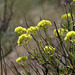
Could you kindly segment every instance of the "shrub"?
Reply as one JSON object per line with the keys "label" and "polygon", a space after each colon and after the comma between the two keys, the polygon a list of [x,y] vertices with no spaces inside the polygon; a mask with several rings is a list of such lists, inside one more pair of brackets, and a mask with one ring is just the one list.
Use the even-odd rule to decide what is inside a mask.
{"label": "shrub", "polygon": [[[68,9],[66,8],[66,4],[64,4],[65,12],[65,14],[61,16],[61,21],[63,22],[59,25],[61,26],[58,30],[56,23],[52,24],[51,21],[47,20],[42,20],[35,26],[33,26],[29,27],[28,24],[26,24],[28,28],[29,29],[25,29],[25,31],[21,31],[25,28],[21,27],[20,28],[22,29],[19,29],[18,33],[21,32],[20,36],[19,34],[18,44],[19,46],[23,46],[25,48],[29,55],[28,60],[27,57],[21,56],[23,57],[22,58],[24,57],[25,58],[25,62],[24,60],[24,58],[22,62],[19,61],[19,64],[20,62],[22,66],[23,65],[25,70],[25,74],[27,74],[28,75],[29,73],[32,74],[34,73],[28,71],[25,64],[26,60],[30,62],[31,63],[27,63],[29,67],[31,67],[34,72],[38,75],[41,75],[40,69],[44,75],[50,74],[57,75],[74,75],[75,73],[75,31],[74,18],[73,20],[74,14],[72,12],[72,5],[74,4],[75,0],[72,1],[74,2],[70,3],[69,4]],[[55,27],[54,32],[54,36],[57,38],[54,40],[58,42],[54,43],[53,44],[53,39],[49,36],[47,31],[49,26],[50,25],[54,25]],[[34,39],[32,40],[34,40],[36,44],[36,48],[35,49],[31,47],[31,45],[29,43],[30,40]],[[45,37],[40,33],[43,31],[44,31]],[[39,39],[38,37],[37,39],[35,35],[36,35],[37,35],[38,33]],[[34,62],[35,62],[36,66],[35,68]],[[20,56],[16,61],[20,58],[21,58]],[[39,41],[39,40],[40,37],[41,41]],[[19,28],[18,26],[15,30],[18,28]],[[34,44],[33,42],[32,44]]]}

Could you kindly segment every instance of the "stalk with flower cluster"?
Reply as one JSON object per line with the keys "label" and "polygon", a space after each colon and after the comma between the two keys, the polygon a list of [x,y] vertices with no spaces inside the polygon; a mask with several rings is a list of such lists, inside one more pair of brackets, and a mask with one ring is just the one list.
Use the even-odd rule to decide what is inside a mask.
{"label": "stalk with flower cluster", "polygon": [[[26,29],[22,27],[19,27],[15,28],[15,33],[16,31],[19,35],[18,42],[17,41],[18,45],[18,46],[22,46],[26,48],[27,52],[29,53],[30,59],[27,59],[29,62],[31,59],[32,65],[28,63],[29,65],[37,75],[41,75],[40,70],[39,72],[39,68],[40,68],[43,74],[44,75],[50,74],[59,75],[70,75],[68,74],[74,75],[75,73],[75,38],[74,23],[74,18],[73,20],[74,14],[73,15],[72,10],[68,12],[66,7],[65,5],[65,10],[66,12],[64,13],[67,13],[61,16],[61,21],[62,21],[60,25],[61,26],[58,30],[56,23],[54,22],[55,27],[54,31],[53,35],[54,33],[54,37],[57,39],[52,39],[50,35],[48,34],[47,30],[49,25],[52,25],[51,21],[47,20],[41,20],[36,26],[32,26],[30,27],[27,25],[29,28]],[[36,44],[36,48],[34,49],[30,46],[29,41],[30,40],[32,40],[33,39]],[[22,66],[23,65],[26,63],[24,62],[26,59],[26,57],[24,57],[23,58],[22,62],[23,62]],[[15,61],[17,62],[21,62],[21,60],[18,59],[22,59],[22,58],[22,57],[20,57]],[[41,40],[39,41],[36,37],[35,35],[37,35],[38,33],[38,35]],[[45,35],[44,37],[41,33],[43,30],[45,34]],[[72,8],[71,5],[72,3],[68,3],[70,4],[68,8],[72,9],[70,8]],[[26,68],[25,67],[25,70],[26,74],[30,71],[26,70]],[[35,67],[33,63],[36,62],[35,64],[38,66]],[[58,41],[55,43],[53,43],[53,40]],[[30,49],[27,47],[30,47],[31,50],[27,50]],[[73,0],[73,2],[74,4],[75,0]]]}

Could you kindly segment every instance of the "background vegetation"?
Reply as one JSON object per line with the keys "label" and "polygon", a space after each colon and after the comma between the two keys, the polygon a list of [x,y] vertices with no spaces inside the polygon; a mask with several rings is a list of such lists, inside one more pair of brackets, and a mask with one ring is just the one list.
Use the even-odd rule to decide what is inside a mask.
{"label": "background vegetation", "polygon": [[[45,16],[45,19],[48,19],[52,21],[56,21],[57,25],[58,24],[62,21],[60,21],[61,16],[60,16],[63,12],[64,14],[64,9],[61,8],[64,6],[60,5],[64,3],[60,2],[59,3],[55,0],[43,0],[43,2],[40,1],[42,0],[7,0],[7,17],[7,19],[9,14],[10,14],[11,5],[13,1],[14,3],[12,11],[13,9],[13,13],[11,21],[10,20],[9,25],[5,32],[2,32],[2,37],[0,34],[1,40],[1,46],[4,52],[3,52],[2,56],[7,56],[6,59],[8,62],[8,58],[11,54],[11,53],[10,52],[14,52],[14,49],[16,54],[16,51],[16,49],[18,49],[17,55],[22,56],[20,55],[19,54],[19,53],[21,49],[17,48],[16,47],[17,43],[18,35],[15,33],[14,32],[15,27],[19,25],[25,27],[26,27],[25,25],[26,21],[25,23],[25,16],[29,25],[33,25],[33,21],[36,25],[40,19],[40,18],[44,19]],[[4,12],[4,0],[0,0],[0,26],[1,28]],[[52,25],[51,27],[51,32],[48,33],[51,34],[52,34],[54,28],[53,27]],[[60,6],[60,7],[58,6],[59,4]],[[12,54],[12,56],[14,54],[14,53]],[[42,6],[43,3],[43,8]],[[74,7],[73,10],[75,9]],[[73,12],[75,13],[74,10]],[[61,0],[57,0],[59,1]],[[44,10],[44,14],[43,12]],[[59,28],[59,25],[58,26]],[[15,63],[15,60],[14,61]]]}

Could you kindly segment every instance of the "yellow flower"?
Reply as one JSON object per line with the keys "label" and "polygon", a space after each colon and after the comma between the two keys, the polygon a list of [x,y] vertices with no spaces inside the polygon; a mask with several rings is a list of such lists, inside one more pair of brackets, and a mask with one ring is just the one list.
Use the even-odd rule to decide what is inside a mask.
{"label": "yellow flower", "polygon": [[23,34],[21,33],[26,32],[26,28],[24,28],[20,26],[16,27],[14,31],[19,34]]}
{"label": "yellow flower", "polygon": [[[66,31],[62,28],[59,28],[58,31],[59,35],[62,36],[63,36],[63,32]],[[58,36],[55,28],[54,30],[54,36],[55,34],[58,38]]]}
{"label": "yellow flower", "polygon": [[28,56],[22,56],[21,59],[21,61],[25,62],[28,58],[26,57]]}
{"label": "yellow flower", "polygon": [[24,62],[28,59],[27,56],[23,56],[21,57],[20,57],[17,59],[16,60],[17,63],[22,62]]}
{"label": "yellow flower", "polygon": [[46,51],[48,53],[54,53],[52,52],[56,49],[54,48],[50,45],[49,46],[45,46],[44,51]]}
{"label": "yellow flower", "polygon": [[72,1],[75,2],[75,0]]}
{"label": "yellow flower", "polygon": [[20,36],[19,37],[17,44],[18,42],[18,46],[21,46],[23,42],[24,40],[26,45],[27,43],[28,45],[28,39],[31,39],[32,38],[30,34],[29,35],[25,34],[23,34]]}
{"label": "yellow flower", "polygon": [[49,21],[47,20],[43,20],[39,22],[37,26],[39,29],[43,29],[41,28],[45,26],[43,25],[51,25],[53,24]]}
{"label": "yellow flower", "polygon": [[17,60],[16,58],[16,62],[18,63],[21,62],[21,58],[20,56]]}
{"label": "yellow flower", "polygon": [[30,33],[35,34],[36,34],[36,33],[38,29],[38,27],[36,26],[33,27],[32,25],[31,27],[27,29],[27,34],[32,34]]}
{"label": "yellow flower", "polygon": [[75,36],[75,31],[70,31],[65,35],[67,36],[63,39],[66,41],[68,41],[70,38],[71,37]]}
{"label": "yellow flower", "polygon": [[61,16],[62,21],[63,20],[67,20],[67,16],[69,18],[71,18],[71,14],[69,13],[67,14],[65,14]]}

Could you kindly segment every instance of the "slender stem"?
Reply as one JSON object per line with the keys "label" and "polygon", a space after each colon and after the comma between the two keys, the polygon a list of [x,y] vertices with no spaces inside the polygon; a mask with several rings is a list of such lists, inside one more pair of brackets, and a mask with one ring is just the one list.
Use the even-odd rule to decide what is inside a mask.
{"label": "slender stem", "polygon": [[31,46],[29,45],[31,44],[28,44],[31,49],[33,50]]}
{"label": "slender stem", "polygon": [[14,71],[9,67],[7,63],[5,63],[6,65],[13,74],[16,75]]}
{"label": "slender stem", "polygon": [[67,8],[66,7],[66,2],[64,5],[67,16],[67,20],[68,26],[68,31],[70,31],[70,24],[68,16]]}
{"label": "slender stem", "polygon": [[24,67],[26,75],[28,75],[28,72],[25,65],[24,66]]}
{"label": "slender stem", "polygon": [[61,46],[65,55],[66,55],[63,45],[62,39],[61,38],[57,29],[57,27],[55,21],[54,23],[56,30],[60,43]]}
{"label": "slender stem", "polygon": [[[4,68],[5,75],[7,75],[6,63],[4,58],[3,56]],[[2,50],[2,56],[3,54],[3,48]]]}
{"label": "slender stem", "polygon": [[44,57],[44,56],[41,51],[38,40],[37,41],[33,35],[32,36],[33,38],[36,43],[41,54],[44,60],[46,60]]}
{"label": "slender stem", "polygon": [[31,64],[27,64],[34,70],[34,72],[38,75],[38,73]]}

